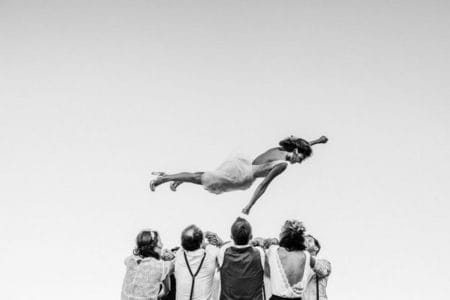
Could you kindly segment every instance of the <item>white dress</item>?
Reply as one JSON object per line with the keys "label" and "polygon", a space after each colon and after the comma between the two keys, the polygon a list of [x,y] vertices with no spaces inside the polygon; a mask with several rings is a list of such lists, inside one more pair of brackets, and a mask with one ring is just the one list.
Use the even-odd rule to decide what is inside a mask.
{"label": "white dress", "polygon": [[255,179],[253,171],[253,166],[250,160],[242,157],[235,157],[224,161],[216,170],[203,173],[201,180],[205,189],[214,194],[222,194],[220,193],[236,190],[246,190],[252,185]]}
{"label": "white dress", "polygon": [[[250,160],[242,156],[238,156],[227,160],[219,166],[216,170],[203,173],[201,180],[205,189],[212,193],[217,194],[237,190],[245,190],[251,187],[256,178],[254,176],[254,169],[263,165],[254,166]],[[277,160],[263,164],[265,168],[270,168],[281,163],[287,163],[283,160]]]}
{"label": "white dress", "polygon": [[270,285],[272,294],[280,297],[287,298],[302,298],[307,282],[314,273],[310,266],[310,255],[307,251],[303,251],[306,257],[304,272],[301,281],[292,286],[290,285],[280,260],[278,253],[279,245],[272,245],[267,251],[267,256],[270,269]]}

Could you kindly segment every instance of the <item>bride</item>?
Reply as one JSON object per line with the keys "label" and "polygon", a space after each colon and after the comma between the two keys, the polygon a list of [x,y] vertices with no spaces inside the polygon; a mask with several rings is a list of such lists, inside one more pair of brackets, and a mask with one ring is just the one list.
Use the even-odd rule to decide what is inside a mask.
{"label": "bride", "polygon": [[218,194],[235,190],[245,190],[249,188],[257,178],[264,178],[262,182],[258,185],[249,202],[241,212],[245,214],[249,214],[250,210],[256,202],[263,194],[272,180],[283,172],[288,167],[288,162],[292,164],[300,163],[312,154],[312,145],[321,143],[325,143],[329,140],[324,136],[310,142],[294,136],[291,136],[279,142],[279,147],[275,147],[268,150],[258,156],[251,162],[249,160],[239,157],[228,160],[223,163],[214,171],[200,172],[184,172],[170,175],[160,172],[151,173],[159,176],[150,182],[150,188],[153,192],[157,186],[167,182],[172,182],[170,186],[171,190],[175,192],[179,185],[185,182],[201,185],[211,193]]}

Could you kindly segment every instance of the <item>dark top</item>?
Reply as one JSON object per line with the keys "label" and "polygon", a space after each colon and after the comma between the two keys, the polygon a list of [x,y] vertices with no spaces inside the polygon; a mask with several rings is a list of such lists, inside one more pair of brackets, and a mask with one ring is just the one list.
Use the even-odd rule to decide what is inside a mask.
{"label": "dark top", "polygon": [[264,271],[262,265],[261,255],[259,251],[250,246],[243,248],[230,247],[225,250],[223,262],[220,272],[221,272],[221,289],[220,300],[263,300]]}

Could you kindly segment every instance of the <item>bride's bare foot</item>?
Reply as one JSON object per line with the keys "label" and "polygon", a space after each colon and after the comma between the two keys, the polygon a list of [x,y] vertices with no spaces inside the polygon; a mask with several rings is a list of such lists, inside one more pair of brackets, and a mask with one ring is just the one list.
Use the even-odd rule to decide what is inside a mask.
{"label": "bride's bare foot", "polygon": [[155,190],[156,185],[155,187],[155,181],[157,180],[151,180],[149,184],[150,189],[153,193]]}
{"label": "bride's bare foot", "polygon": [[178,186],[182,184],[182,182],[180,181],[175,181],[170,184],[170,189],[175,192]]}
{"label": "bride's bare foot", "polygon": [[164,177],[165,173],[163,172],[152,172],[152,175],[157,175],[159,176],[155,179],[150,181],[149,188],[150,186],[150,190],[154,192],[156,187],[156,186],[160,184],[160,181],[163,175]]}
{"label": "bride's bare foot", "polygon": [[159,176],[164,176],[165,174],[165,172],[153,172],[150,174],[154,175]]}

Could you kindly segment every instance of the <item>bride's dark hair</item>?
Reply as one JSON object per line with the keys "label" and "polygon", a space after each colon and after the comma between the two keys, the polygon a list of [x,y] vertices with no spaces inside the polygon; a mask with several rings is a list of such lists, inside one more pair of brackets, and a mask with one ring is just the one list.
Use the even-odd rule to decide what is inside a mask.
{"label": "bride's dark hair", "polygon": [[279,144],[284,150],[288,152],[292,152],[296,149],[297,149],[299,153],[304,154],[305,158],[310,156],[312,153],[312,149],[310,145],[306,140],[292,136],[290,136],[280,141]]}
{"label": "bride's dark hair", "polygon": [[140,258],[153,257],[159,260],[160,256],[155,250],[155,248],[158,244],[159,239],[159,235],[157,231],[149,230],[143,230],[137,235],[136,240],[136,247],[133,251],[133,254],[142,257]]}

